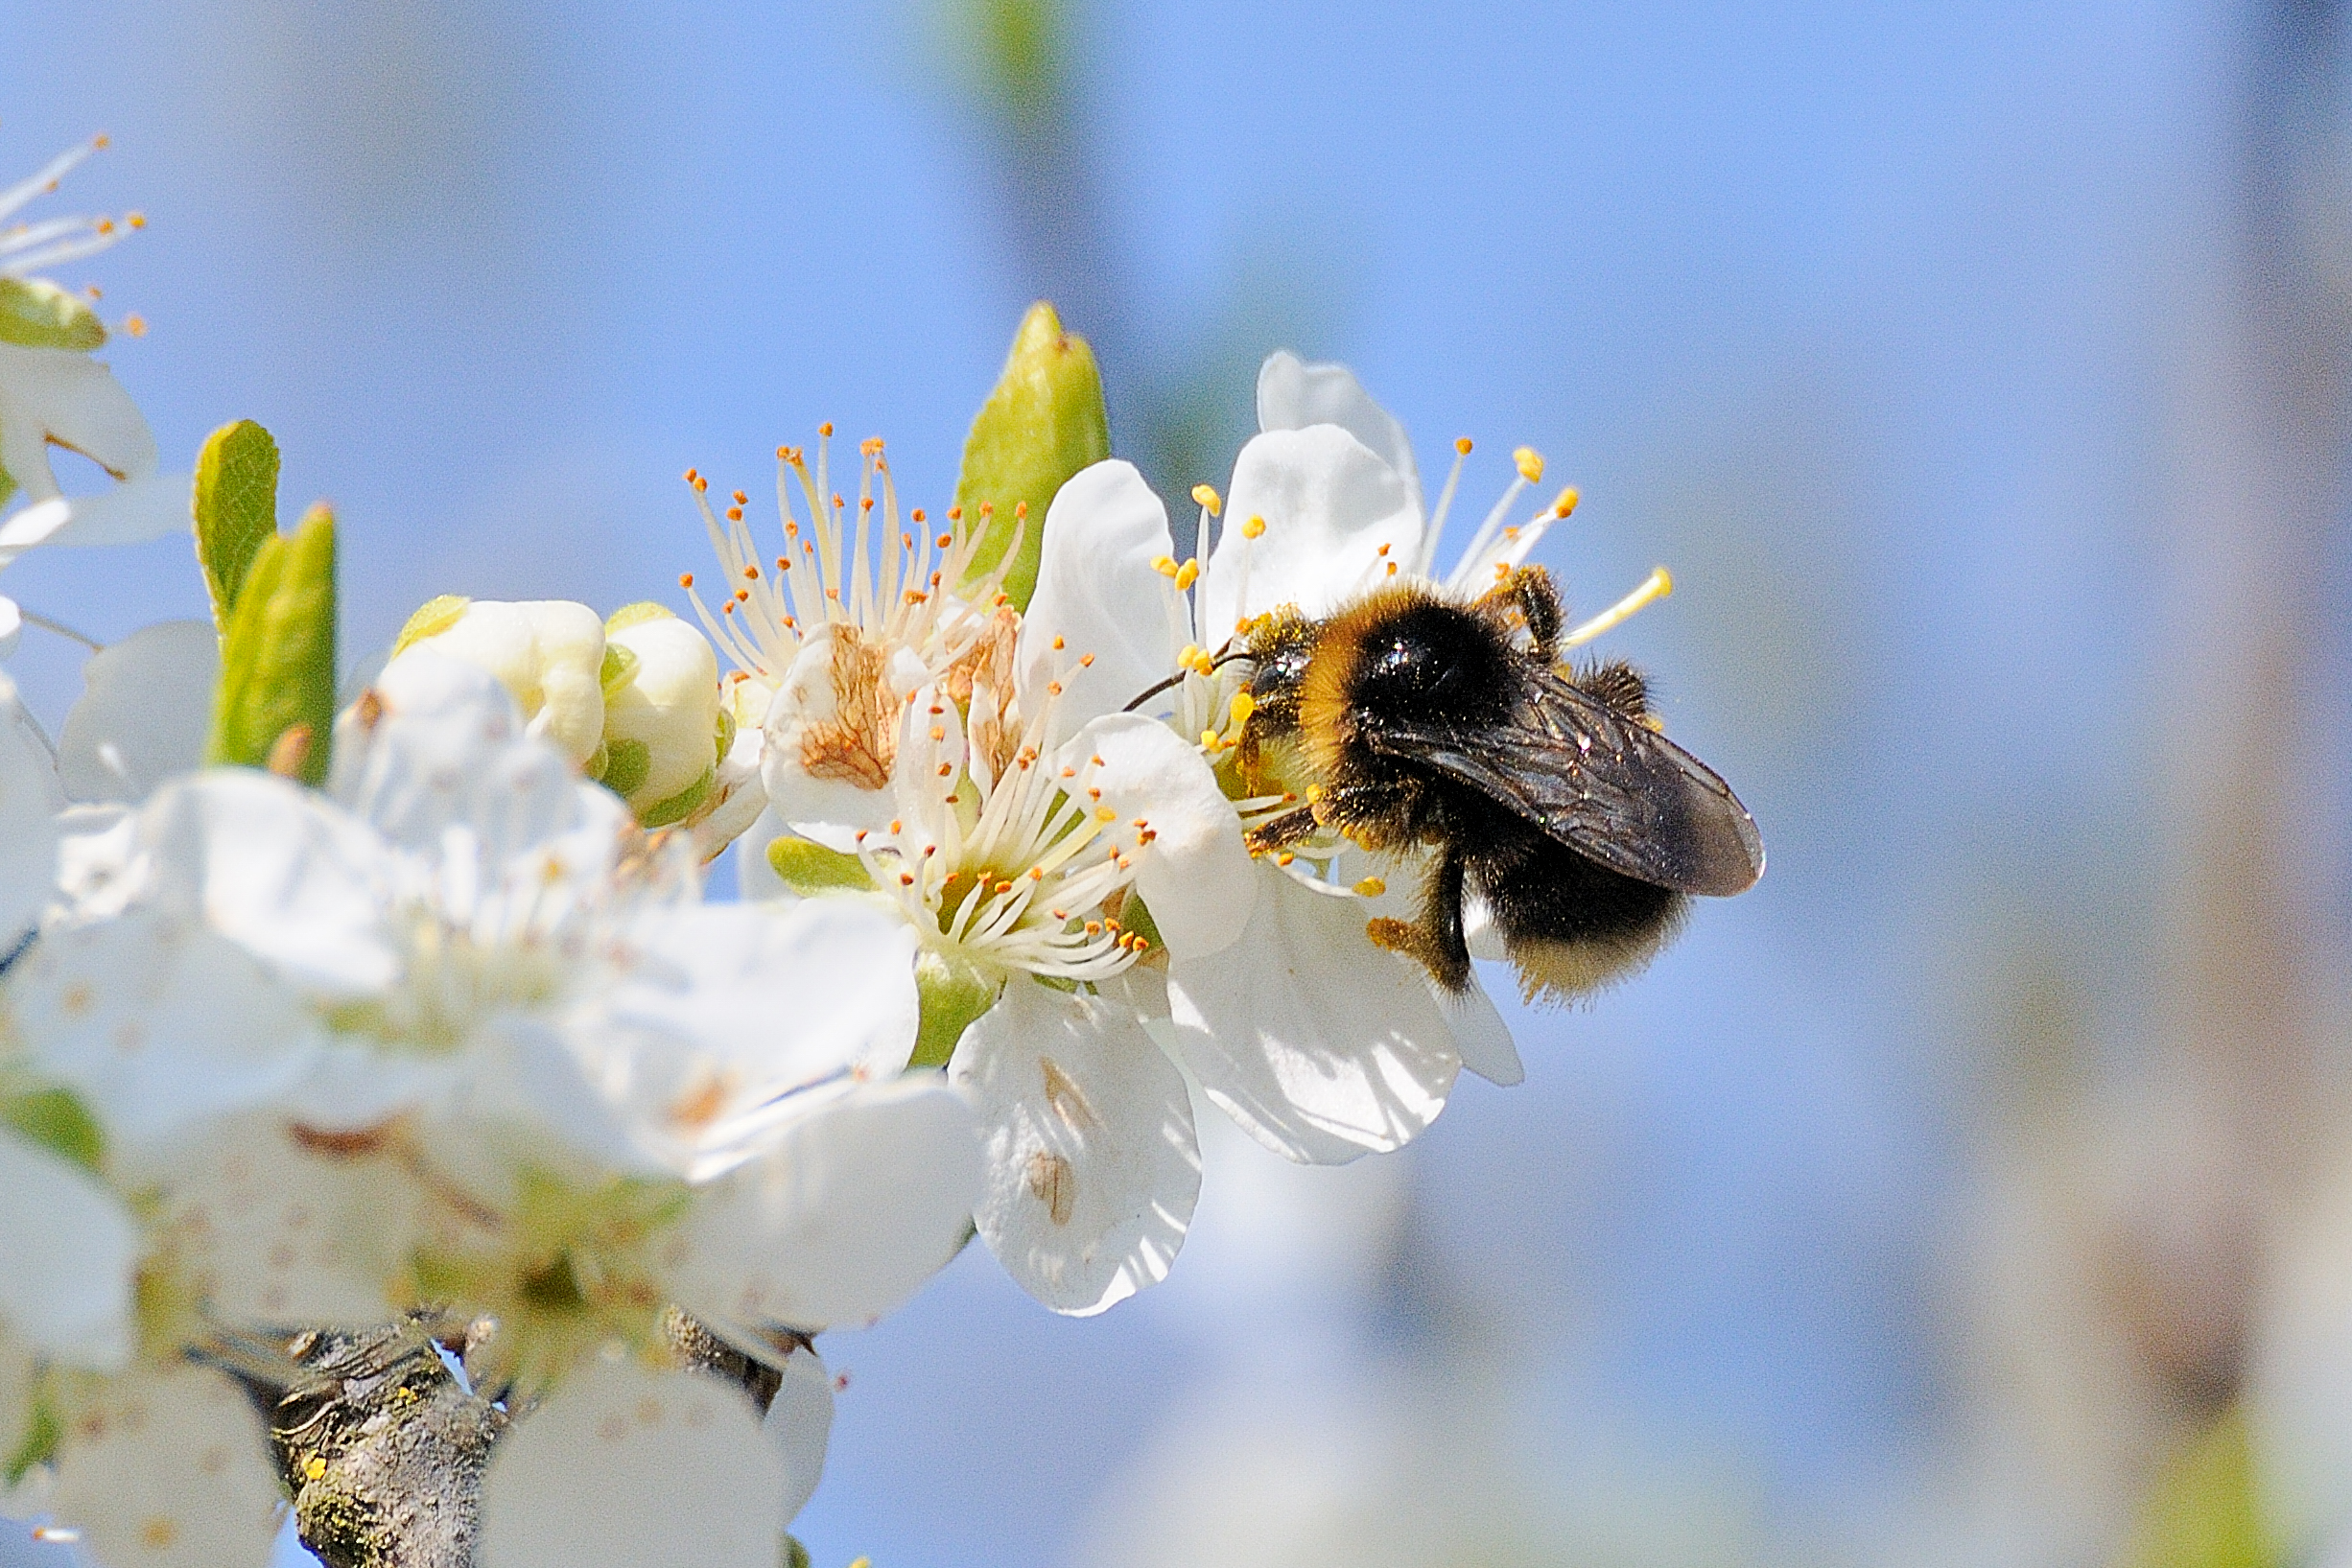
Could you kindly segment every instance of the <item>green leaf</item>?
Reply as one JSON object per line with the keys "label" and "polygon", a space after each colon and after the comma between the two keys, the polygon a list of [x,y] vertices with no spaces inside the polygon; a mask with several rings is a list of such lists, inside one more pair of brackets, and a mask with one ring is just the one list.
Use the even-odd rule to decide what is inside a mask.
{"label": "green leaf", "polygon": [[955,495],[965,530],[982,529],[966,579],[967,586],[1003,562],[1018,534],[1019,547],[1004,570],[1002,588],[1016,608],[1025,610],[1035,584],[1047,509],[1061,485],[1078,471],[1111,455],[1108,423],[1099,375],[1091,349],[1082,339],[1065,332],[1050,303],[1039,301],[1024,317],[1000,380],[976,415],[966,442]]}
{"label": "green leaf", "polygon": [[198,458],[193,505],[197,550],[212,598],[216,624],[225,635],[239,593],[260,550],[276,532],[276,492],[281,457],[275,441],[262,425],[247,419],[216,430],[206,441]]}
{"label": "green leaf", "polygon": [[314,507],[292,535],[270,536],[255,556],[239,595],[223,642],[221,677],[207,760],[211,763],[270,768],[315,786],[326,780],[336,696],[336,551],[333,515],[322,505]]}
{"label": "green leaf", "polygon": [[785,834],[770,841],[766,852],[771,867],[787,887],[803,896],[813,896],[827,891],[844,889],[865,891],[872,885],[863,864],[854,855],[838,852],[805,838]]}
{"label": "green leaf", "polygon": [[101,319],[83,299],[46,280],[0,277],[0,342],[19,346],[86,353],[103,346],[108,337]]}
{"label": "green leaf", "polygon": [[2281,1568],[2284,1556],[2264,1524],[2259,1504],[2255,1453],[2244,1409],[2234,1405],[2206,1429],[2194,1437],[2164,1465],[2141,1508],[2138,1523],[2119,1561],[2120,1568]]}
{"label": "green leaf", "polygon": [[966,1028],[991,1009],[1001,991],[1000,983],[969,964],[953,961],[928,947],[917,955],[915,972],[921,1007],[918,1038],[909,1067],[937,1067],[947,1064]]}
{"label": "green leaf", "polygon": [[104,1135],[100,1123],[79,1097],[65,1088],[54,1087],[0,1097],[0,1123],[25,1139],[96,1174],[104,1156]]}

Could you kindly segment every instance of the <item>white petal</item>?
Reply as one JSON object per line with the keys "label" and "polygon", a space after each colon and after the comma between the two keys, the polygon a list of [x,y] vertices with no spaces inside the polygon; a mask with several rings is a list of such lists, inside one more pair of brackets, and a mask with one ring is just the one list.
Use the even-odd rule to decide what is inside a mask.
{"label": "white petal", "polygon": [[[1429,982],[1430,994],[1446,1021],[1465,1067],[1504,1088],[1523,1082],[1525,1072],[1512,1037],[1477,974],[1473,972],[1464,995],[1455,997]],[[1380,866],[1386,890],[1358,904],[1366,919],[1384,917],[1410,922],[1416,918],[1421,901],[1420,888],[1431,860],[1426,854],[1365,856],[1351,853],[1346,877],[1353,877],[1355,865],[1370,861]],[[1504,956],[1480,905],[1468,910],[1469,940],[1476,955],[1499,959]],[[1492,947],[1493,952],[1480,951],[1482,945]]]}
{"label": "white petal", "polygon": [[[1113,714],[1090,723],[1066,749],[1064,766],[1098,756],[1103,763],[1086,782],[1102,791],[1101,806],[1117,813],[1117,832],[1137,865],[1137,886],[1172,958],[1206,957],[1235,941],[1248,920],[1257,888],[1257,868],[1247,853],[1237,817],[1200,753],[1163,723],[1140,714]],[[1140,818],[1149,824],[1152,840],[1142,843],[1132,824]]]}
{"label": "white petal", "polygon": [[19,702],[13,682],[0,674],[0,948],[11,946],[38,914],[58,887],[59,842],[55,814],[63,803],[53,762],[30,717]]}
{"label": "white petal", "polygon": [[79,802],[141,802],[167,777],[200,767],[209,728],[219,671],[219,639],[210,622],[176,620],[148,626],[92,655],[83,667],[84,691],[66,717],[59,738],[58,771],[68,797]]}
{"label": "white petal", "polygon": [[524,735],[513,697],[487,673],[418,644],[388,665],[375,687],[371,725],[365,701],[339,719],[332,793],[396,845],[448,861],[460,852],[486,869],[531,858],[531,877],[548,869],[538,853],[569,841],[563,859],[575,878],[585,870],[593,880],[608,860],[627,812],[609,792],[577,779],[570,762],[550,742]]}
{"label": "white petal", "polygon": [[1320,424],[1339,425],[1390,465],[1406,483],[1418,510],[1423,501],[1417,468],[1408,435],[1399,422],[1373,399],[1347,366],[1334,363],[1306,363],[1288,350],[1279,350],[1262,362],[1257,385],[1257,408],[1260,431],[1294,430]]}
{"label": "white petal", "polygon": [[[135,405],[104,364],[76,352],[0,345],[0,462],[18,482],[29,500],[37,503],[59,494],[47,458],[52,442],[82,453],[120,480],[143,479],[153,472],[157,457],[153,437]],[[19,542],[8,527],[0,526],[0,559],[12,558]]]}
{"label": "white petal", "polygon": [[1464,1067],[1500,1087],[1514,1087],[1524,1081],[1525,1070],[1512,1035],[1477,974],[1471,973],[1466,992],[1458,997],[1432,987],[1432,993],[1450,1029]]}
{"label": "white petal", "polygon": [[1170,577],[1154,569],[1153,562],[1169,557],[1172,546],[1164,506],[1135,468],[1124,460],[1107,459],[1088,467],[1064,484],[1047,510],[1036,590],[1023,621],[1017,655],[1018,685],[1032,712],[1045,700],[1047,683],[1058,680],[1063,689],[1047,739],[1048,748],[1059,744],[1092,716],[1117,712],[1141,692],[1176,671],[1175,656],[1190,639],[1190,610]]}
{"label": "white petal", "polygon": [[359,996],[382,991],[399,972],[400,962],[384,930],[385,850],[369,829],[315,793],[275,776],[249,769],[217,769],[175,782],[159,791],[140,814],[137,839],[153,858],[157,897],[203,920],[295,985],[333,996]]}
{"label": "white petal", "polygon": [[737,840],[738,897],[744,901],[766,901],[788,897],[791,893],[777,875],[768,856],[768,846],[776,839],[790,831],[770,807],[764,808]]}
{"label": "white petal", "polygon": [[144,543],[190,527],[192,480],[185,474],[145,476],[85,495],[55,497],[23,508],[0,527],[0,564],[13,559],[34,546],[99,547]]}
{"label": "white petal", "polygon": [[1172,962],[1168,981],[1172,1016],[1184,1057],[1207,1093],[1266,1146],[1302,1162],[1334,1163],[1400,1147],[1429,1124],[1442,1110],[1461,1063],[1451,1034],[1416,965],[1374,947],[1365,934],[1362,900],[1319,891],[1261,861],[1256,908],[1241,940],[1211,959]]}
{"label": "white petal", "polygon": [[781,1366],[781,1383],[762,1424],[762,1431],[784,1462],[784,1511],[787,1524],[802,1509],[821,1480],[835,1411],[834,1377],[814,1349],[796,1346]]}
{"label": "white petal", "polygon": [[965,1031],[949,1071],[977,1109],[987,1154],[987,1188],[974,1215],[981,1236],[1013,1278],[1041,1302],[1068,1315],[1093,1315],[1165,1277],[1188,1227],[1199,1192],[1200,1159],[1188,1093],[1182,1076],[1131,1013],[1103,998],[1064,994],[1017,978],[997,1005]]}
{"label": "white petal", "polygon": [[[1227,524],[1205,573],[1203,623],[1212,635],[1222,635],[1241,620],[1289,602],[1310,617],[1322,615],[1384,579],[1390,562],[1407,569],[1416,559],[1423,526],[1419,503],[1403,477],[1369,448],[1337,426],[1320,425],[1304,430],[1269,432],[1249,441],[1237,459],[1226,510]],[[1244,530],[1249,519],[1263,518],[1263,534],[1252,540]]]}
{"label": "white petal", "polygon": [[113,920],[50,931],[20,963],[11,999],[16,1023],[34,1063],[79,1093],[111,1133],[136,1140],[153,1138],[183,1123],[259,1103],[286,1090],[307,1072],[318,1050],[318,1031],[308,1008],[243,948],[188,917],[167,909],[137,909]]}
{"label": "white petal", "polygon": [[61,1452],[53,1506],[60,1523],[82,1530],[84,1550],[103,1568],[266,1568],[277,1532],[280,1497],[261,1419],[239,1389],[223,1373],[187,1369],[136,1374],[106,1390],[93,1406],[74,1412]]}
{"label": "white petal", "polygon": [[638,661],[628,680],[607,695],[603,708],[603,738],[608,745],[636,740],[647,747],[648,770],[628,799],[640,809],[672,799],[715,769],[715,741],[720,696],[717,657],[704,634],[684,620],[670,616],[638,620],[608,634],[607,642],[635,655]]}
{"label": "white petal", "polygon": [[546,1403],[524,1417],[495,1449],[482,1485],[479,1559],[488,1568],[776,1568],[786,1515],[786,1464],[772,1444],[763,1439],[757,1416],[745,1396],[716,1377],[691,1372],[657,1372],[623,1362],[589,1365],[564,1383]]}
{"label": "white petal", "polygon": [[981,1157],[971,1110],[942,1079],[927,1074],[865,1088],[776,1127],[764,1153],[703,1190],[664,1251],[681,1302],[699,1315],[751,1324],[773,1323],[805,1329],[865,1323],[895,1308],[951,1259],[962,1242],[981,1182]]}
{"label": "white petal", "polygon": [[836,628],[828,625],[810,635],[779,683],[763,726],[762,779],[772,811],[801,834],[846,854],[859,830],[879,831],[897,810],[891,782],[892,748],[907,690],[886,667],[880,674],[841,650]]}
{"label": "white petal", "polygon": [[0,1325],[39,1353],[105,1370],[122,1365],[129,1350],[132,1273],[138,1254],[138,1237],[129,1211],[94,1178],[79,1166],[0,1130]]}
{"label": "white petal", "polygon": [[388,1132],[341,1135],[295,1126],[282,1114],[252,1113],[213,1121],[176,1139],[142,1148],[134,1171],[162,1196],[157,1222],[183,1278],[225,1320],[250,1324],[363,1326],[381,1322],[405,1303],[393,1294],[423,1226],[424,1193]]}
{"label": "white petal", "polygon": [[23,627],[22,611],[14,600],[0,595],[0,660],[13,653],[20,641]]}
{"label": "white petal", "polygon": [[386,667],[387,677],[418,650],[470,664],[499,679],[519,705],[529,734],[546,737],[576,768],[586,761],[601,742],[605,714],[600,675],[606,642],[601,619],[584,604],[560,600],[505,602],[477,600],[466,604],[451,623],[403,648]]}
{"label": "white petal", "polygon": [[920,1005],[913,975],[914,934],[902,918],[861,901],[810,900],[782,910],[759,905],[710,905],[661,911],[637,924],[629,971],[579,1018],[583,1065],[603,1099],[633,1126],[637,1144],[690,1180],[706,1181],[751,1155],[760,1130],[782,1097],[850,1075],[882,1082],[904,1070],[914,1046]]}

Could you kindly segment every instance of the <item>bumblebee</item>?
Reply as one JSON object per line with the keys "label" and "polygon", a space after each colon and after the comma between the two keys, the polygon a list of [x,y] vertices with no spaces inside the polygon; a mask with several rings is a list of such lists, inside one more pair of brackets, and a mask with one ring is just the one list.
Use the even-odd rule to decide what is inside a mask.
{"label": "bumblebee", "polygon": [[1464,906],[1473,897],[1484,909],[1530,999],[1568,1000],[1635,971],[1678,931],[1692,897],[1740,894],[1762,875],[1765,852],[1753,821],[1722,778],[1660,735],[1643,675],[1623,661],[1574,670],[1560,663],[1561,603],[1547,572],[1521,567],[1467,603],[1422,585],[1390,583],[1318,620],[1288,607],[1258,619],[1245,633],[1252,704],[1238,741],[1244,776],[1304,779],[1305,805],[1262,822],[1250,835],[1253,851],[1281,852],[1329,829],[1374,852],[1434,851],[1416,921],[1373,920],[1372,939],[1423,964],[1442,989],[1460,994],[1471,976]]}

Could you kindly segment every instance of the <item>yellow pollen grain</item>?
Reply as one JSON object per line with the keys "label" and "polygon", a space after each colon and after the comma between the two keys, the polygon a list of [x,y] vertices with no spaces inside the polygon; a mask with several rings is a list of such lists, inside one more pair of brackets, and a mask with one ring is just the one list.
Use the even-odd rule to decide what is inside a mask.
{"label": "yellow pollen grain", "polygon": [[1197,559],[1188,558],[1174,573],[1174,584],[1180,592],[1188,591],[1197,579],[1200,573],[1200,567]]}
{"label": "yellow pollen grain", "polygon": [[1176,575],[1179,566],[1171,555],[1163,555],[1154,559],[1151,564],[1153,570],[1163,575],[1172,577]]}
{"label": "yellow pollen grain", "polygon": [[1466,436],[1456,438],[1454,445],[1459,456],[1467,456],[1472,449],[1472,440]]}
{"label": "yellow pollen grain", "polygon": [[1277,856],[1278,865],[1284,867],[1291,865],[1296,857],[1294,852],[1282,851]]}
{"label": "yellow pollen grain", "polygon": [[1240,532],[1245,539],[1255,540],[1262,535],[1266,529],[1266,522],[1262,516],[1253,515],[1242,523]]}
{"label": "yellow pollen grain", "polygon": [[1581,500],[1580,492],[1575,485],[1564,487],[1553,503],[1552,512],[1555,519],[1564,519],[1571,515]]}
{"label": "yellow pollen grain", "polygon": [[1367,898],[1378,898],[1386,892],[1386,885],[1383,879],[1377,877],[1367,877],[1356,882],[1352,890],[1359,896]]}
{"label": "yellow pollen grain", "polygon": [[835,426],[829,421],[820,425],[819,432],[821,437],[829,438],[835,433]]}
{"label": "yellow pollen grain", "polygon": [[1521,478],[1528,483],[1540,482],[1544,469],[1544,458],[1531,447],[1522,446],[1515,450],[1513,456],[1515,464]]}
{"label": "yellow pollen grain", "polygon": [[1253,695],[1245,690],[1235,692],[1231,701],[1230,710],[1232,722],[1237,725],[1245,725],[1255,711],[1256,704]]}
{"label": "yellow pollen grain", "polygon": [[1095,655],[1090,652],[1081,656],[1078,662],[1081,668],[1091,667],[1095,659]]}
{"label": "yellow pollen grain", "polygon": [[146,336],[148,324],[143,316],[134,313],[126,317],[125,330],[134,338]]}
{"label": "yellow pollen grain", "polygon": [[1217,732],[1212,729],[1206,729],[1201,734],[1200,744],[1203,749],[1213,751],[1217,750],[1219,746],[1219,739]]}
{"label": "yellow pollen grain", "polygon": [[1066,642],[1064,638],[1056,635],[1051,644],[1051,648],[1055,651],[1062,651],[1066,646]]}
{"label": "yellow pollen grain", "polygon": [[1223,503],[1221,498],[1213,486],[1205,482],[1194,485],[1190,497],[1213,517],[1221,515]]}

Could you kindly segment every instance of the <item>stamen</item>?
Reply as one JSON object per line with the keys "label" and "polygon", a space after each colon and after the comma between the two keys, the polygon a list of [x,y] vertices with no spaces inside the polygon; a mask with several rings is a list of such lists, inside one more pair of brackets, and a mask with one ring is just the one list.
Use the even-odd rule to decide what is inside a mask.
{"label": "stamen", "polygon": [[1655,569],[1641,584],[1612,606],[1574,629],[1559,640],[1563,647],[1578,646],[1615,627],[1654,601],[1667,597],[1672,593],[1673,584],[1670,573],[1662,565]]}

